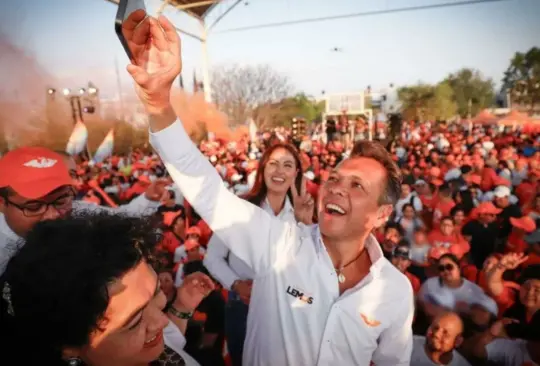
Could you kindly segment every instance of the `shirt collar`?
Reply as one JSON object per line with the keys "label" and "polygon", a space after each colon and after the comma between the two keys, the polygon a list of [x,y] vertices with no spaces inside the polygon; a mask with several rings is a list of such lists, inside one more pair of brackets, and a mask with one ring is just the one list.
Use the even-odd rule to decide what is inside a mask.
{"label": "shirt collar", "polygon": [[[365,247],[372,263],[370,268],[370,272],[373,276],[377,276],[381,271],[384,265],[385,260],[383,252],[380,245],[374,235],[370,234],[367,238],[365,242]],[[312,232],[312,237],[314,242],[316,246],[316,250],[318,255],[324,250],[326,250],[322,238],[320,231],[319,225],[313,225]]]}
{"label": "shirt collar", "polygon": [[7,223],[3,214],[0,214],[0,232],[4,234],[10,239],[16,241],[20,240],[21,238],[11,229]]}
{"label": "shirt collar", "polygon": [[[281,211],[276,215],[274,216],[278,216],[290,213],[294,213],[294,209],[292,204],[290,201],[288,196],[286,196],[284,205]],[[269,213],[274,214],[273,210],[269,203],[268,198],[267,199],[266,197],[261,206],[262,209]]]}

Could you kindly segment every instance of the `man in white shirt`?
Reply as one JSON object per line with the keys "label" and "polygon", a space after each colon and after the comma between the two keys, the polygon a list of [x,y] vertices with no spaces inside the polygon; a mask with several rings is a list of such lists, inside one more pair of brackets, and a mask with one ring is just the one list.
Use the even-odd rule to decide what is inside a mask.
{"label": "man in white shirt", "polygon": [[[387,221],[400,194],[400,174],[391,157],[381,145],[365,142],[355,147],[349,159],[343,161],[332,173],[320,192],[319,225],[306,226],[284,222],[229,192],[212,166],[191,141],[170,105],[170,89],[181,70],[180,41],[174,27],[165,17],[147,19],[150,27],[136,27],[144,18],[139,14],[128,19],[124,34],[135,56],[127,69],[135,81],[137,93],[150,117],[151,142],[160,155],[171,176],[187,199],[231,251],[251,267],[255,274],[243,360],[245,365],[359,365],[396,366],[409,365],[412,346],[413,293],[409,280],[387,261],[371,231]],[[306,212],[314,208],[306,205]]]}
{"label": "man in white shirt", "polygon": [[[75,201],[75,192],[66,161],[63,156],[48,149],[39,147],[22,147],[6,153],[0,160],[0,216],[0,275],[4,272],[5,267],[16,249],[16,245],[39,221],[55,219],[68,213],[73,210],[112,210],[104,207],[81,201]],[[153,183],[149,188],[146,194],[135,199],[127,205],[114,209],[115,212],[133,215],[140,215],[144,213],[152,213],[159,205],[159,200],[163,192],[164,184]]]}
{"label": "man in white shirt", "polygon": [[425,337],[421,336],[414,336],[413,349],[411,360],[411,365],[418,366],[435,366],[439,365],[458,366],[470,366],[469,362],[454,349],[460,346],[463,340],[462,334],[463,332],[463,322],[457,314],[449,312],[437,317],[430,326]]}

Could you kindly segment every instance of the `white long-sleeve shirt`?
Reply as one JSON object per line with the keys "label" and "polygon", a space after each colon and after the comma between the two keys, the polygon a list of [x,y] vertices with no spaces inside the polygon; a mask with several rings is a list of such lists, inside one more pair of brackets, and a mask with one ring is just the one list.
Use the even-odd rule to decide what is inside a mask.
{"label": "white long-sleeve shirt", "polygon": [[[204,260],[204,265],[208,270],[226,289],[230,290],[233,283],[237,280],[241,280],[254,279],[255,275],[254,271],[243,261],[230,251],[217,234],[212,236],[207,246],[208,250]],[[294,209],[288,198],[286,198],[284,207],[276,217],[284,221],[295,223]],[[262,209],[271,215],[275,214],[266,199],[261,206]],[[255,246],[257,243],[253,243]]]}
{"label": "white long-sleeve shirt", "polygon": [[[152,214],[156,210],[160,203],[148,200],[144,195],[140,195],[129,203],[115,208],[100,206],[95,204],[77,200],[73,202],[73,208],[74,212],[79,211],[94,211],[92,212],[104,211],[112,213],[120,213],[132,216],[137,216],[147,214]],[[21,239],[8,225],[3,214],[0,214],[0,276],[4,272],[7,265],[12,256],[16,253],[16,245],[20,243]]]}
{"label": "white long-sleeve shirt", "polygon": [[369,273],[357,286],[340,295],[336,272],[320,236],[318,225],[306,226],[282,221],[228,191],[216,171],[190,140],[181,123],[177,121],[166,129],[150,135],[151,143],[159,153],[173,179],[189,202],[230,250],[255,272],[243,358],[244,364],[252,366],[275,365],[285,366],[342,365],[368,366],[372,360],[378,366],[409,366],[412,348],[413,292],[409,280],[386,260],[375,238],[371,235],[365,244],[372,263]]}

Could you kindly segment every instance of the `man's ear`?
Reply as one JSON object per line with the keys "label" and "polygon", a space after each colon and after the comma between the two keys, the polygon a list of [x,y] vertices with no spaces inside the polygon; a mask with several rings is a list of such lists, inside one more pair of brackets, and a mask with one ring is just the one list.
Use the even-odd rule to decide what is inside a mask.
{"label": "man's ear", "polygon": [[463,341],[464,339],[462,335],[458,335],[455,340],[454,344],[454,348],[456,348],[456,349],[460,347],[463,343]]}
{"label": "man's ear", "polygon": [[391,205],[383,205],[379,207],[377,214],[377,220],[375,224],[376,228],[380,227],[386,224],[393,211],[393,206]]}

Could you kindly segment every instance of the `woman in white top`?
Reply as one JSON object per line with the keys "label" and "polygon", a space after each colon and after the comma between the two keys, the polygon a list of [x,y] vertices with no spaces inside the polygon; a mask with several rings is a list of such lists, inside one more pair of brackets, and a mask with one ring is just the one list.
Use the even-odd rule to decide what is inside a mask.
{"label": "woman in white top", "polygon": [[[225,328],[229,353],[233,366],[241,365],[244,341],[246,330],[248,307],[254,273],[244,262],[229,252],[217,234],[212,236],[208,244],[204,265],[215,278],[230,292],[226,309],[226,321]],[[294,147],[288,144],[279,143],[269,147],[262,156],[257,171],[254,185],[244,198],[250,202],[260,207],[283,220],[290,221],[295,220],[295,215],[291,187],[294,183],[299,192],[302,184],[302,171],[300,158]]]}
{"label": "woman in white top", "polygon": [[439,258],[438,263],[439,276],[431,278],[424,282],[419,293],[418,298],[421,305],[430,304],[433,296],[443,291],[452,293],[455,301],[454,311],[467,311],[470,304],[474,303],[477,299],[484,296],[484,291],[478,286],[472,282],[462,277],[458,258],[452,254],[444,254]]}

